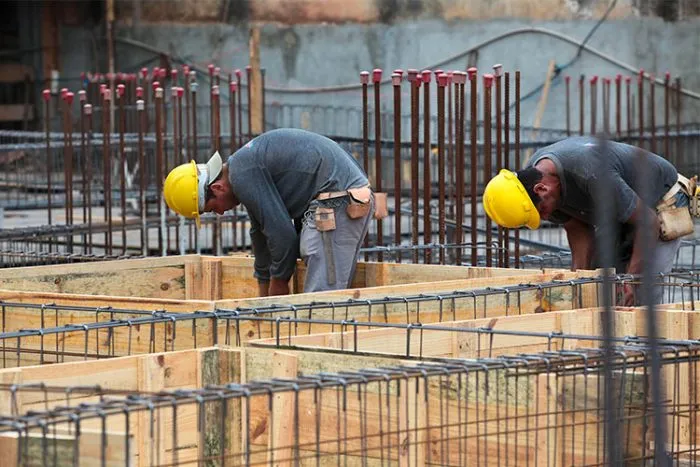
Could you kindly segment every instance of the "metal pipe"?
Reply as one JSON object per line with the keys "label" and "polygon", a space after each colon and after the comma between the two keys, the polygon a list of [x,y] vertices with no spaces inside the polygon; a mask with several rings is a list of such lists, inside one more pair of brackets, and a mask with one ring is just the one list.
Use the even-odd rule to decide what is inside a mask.
{"label": "metal pipe", "polygon": [[[220,101],[220,90],[218,85],[212,86],[213,110],[213,118],[214,126],[213,131],[214,139],[213,143],[214,145],[214,151],[220,151],[220,109],[219,105]],[[218,215],[212,225],[213,239],[212,249],[214,254],[220,257],[223,253],[222,249],[221,220]]]}
{"label": "metal pipe", "polygon": [[251,99],[252,91],[251,81],[252,71],[252,67],[249,65],[245,67],[246,71],[247,83],[247,107],[248,113],[247,111],[248,117],[248,140],[252,139],[253,136],[252,131],[252,97]]}
{"label": "metal pipe", "polygon": [[[179,163],[181,151],[180,146],[179,130],[181,122],[178,118],[178,87],[176,86],[177,70],[173,69],[171,72],[172,80],[171,92],[172,114],[172,121],[173,159],[173,163],[171,167],[176,167]],[[181,235],[179,224],[175,229],[175,246],[180,245],[180,233]]]}
{"label": "metal pipe", "polygon": [[[86,149],[85,120],[84,107],[86,103],[86,91],[82,88],[78,93],[79,98],[80,130],[81,133],[80,154],[81,185],[83,210],[82,221],[84,225],[87,221],[87,203],[85,198],[86,196],[86,169],[88,164],[87,159]],[[86,253],[87,243],[84,235],[83,238],[83,253]]]}
{"label": "metal pipe", "polygon": [[591,135],[596,135],[597,110],[597,86],[598,76],[594,75],[590,81],[591,107]]}
{"label": "metal pipe", "polygon": [[[503,168],[502,135],[502,94],[501,90],[502,72],[502,65],[498,64],[493,67],[494,71],[495,85],[495,93],[494,97],[496,113],[496,174]],[[502,226],[498,226],[498,233],[497,242],[498,248],[497,255],[498,267],[503,267],[504,262],[503,257],[504,235]],[[486,248],[490,248],[489,244]]]}
{"label": "metal pipe", "polygon": [[[477,176],[478,167],[477,126],[478,117],[477,86],[477,68],[472,67],[467,70],[471,86],[470,91],[470,151],[471,159],[470,163],[471,191],[470,195],[471,209],[471,242],[472,246],[471,255],[471,265],[476,266],[478,257],[477,242],[478,215],[477,208],[477,185],[478,181]],[[461,114],[462,123],[464,120],[464,105]],[[464,134],[464,125],[462,124],[461,132]]]}
{"label": "metal pipe", "polygon": [[236,69],[234,73],[236,76],[236,82],[238,91],[237,110],[238,134],[239,141],[238,145],[239,149],[243,144],[242,118],[242,94],[241,79],[242,73],[240,69]]}
{"label": "metal pipe", "polygon": [[[396,69],[392,75],[394,114],[394,149],[393,153],[394,163],[394,181],[395,235],[394,242],[397,247],[402,244],[401,205],[402,173],[401,146],[401,85],[403,70]],[[400,263],[402,259],[400,251],[395,260]]]}
{"label": "metal pipe", "polygon": [[236,150],[236,111],[235,106],[236,98],[237,86],[235,82],[229,79],[229,108],[230,130],[231,137],[230,140],[230,153],[233,154]]}
{"label": "metal pipe", "polygon": [[[72,105],[74,98],[74,93],[67,91],[65,98],[66,124],[66,128],[68,131],[68,144],[65,150],[65,158],[66,184],[65,188],[66,204],[66,225],[73,225],[73,188],[72,184],[73,178],[73,139],[72,134],[73,130],[72,113]],[[68,249],[69,253],[73,253],[73,236],[71,235],[67,238],[68,242]]]}
{"label": "metal pipe", "polygon": [[127,250],[126,223],[126,192],[125,179],[126,161],[127,163],[124,141],[124,134],[126,130],[126,117],[124,109],[125,91],[125,87],[122,83],[117,86],[117,94],[119,117],[119,146],[120,156],[119,160],[120,188],[121,219],[122,241],[122,254],[126,254]]}
{"label": "metal pipe", "polygon": [[626,103],[627,125],[627,136],[631,141],[632,133],[632,123],[633,119],[632,114],[632,105],[631,86],[631,82],[632,78],[629,76],[625,76],[626,90]]}
{"label": "metal pipe", "polygon": [[610,112],[611,90],[611,80],[606,77],[603,80],[603,113],[604,111],[603,120],[603,124],[605,135],[610,135]]}
{"label": "metal pipe", "polygon": [[[437,122],[438,126],[437,130],[438,160],[438,186],[439,190],[438,197],[439,235],[439,241],[440,245],[446,244],[445,215],[445,138],[445,87],[448,86],[448,79],[447,74],[442,73],[437,76]],[[445,264],[445,249],[440,247],[439,256],[440,264]]]}
{"label": "metal pipe", "polygon": [[[418,121],[419,103],[419,82],[418,71],[414,69],[409,69],[407,73],[407,78],[410,84],[411,114],[411,215],[412,237],[412,245],[418,245],[418,139],[419,125]],[[418,263],[418,250],[413,250],[413,262]]]}
{"label": "metal pipe", "polygon": [[454,153],[454,139],[453,116],[453,72],[447,72],[447,144],[446,148],[447,154],[447,168],[449,175],[448,198],[451,199],[449,217],[454,218],[456,214],[456,169]]}
{"label": "metal pipe", "polygon": [[[192,81],[190,85],[192,104],[192,128],[193,150],[191,157],[192,160],[197,160],[198,145],[197,126],[197,98],[198,84],[194,79],[193,73],[192,75],[191,73]],[[194,239],[197,254],[200,254],[199,231],[196,225],[190,224],[190,229],[194,231]]]}
{"label": "metal pipe", "polygon": [[[484,88],[484,107],[483,111],[484,119],[484,169],[483,174],[484,180],[484,184],[488,183],[491,177],[492,165],[492,156],[491,152],[492,136],[491,132],[492,122],[491,115],[492,97],[492,93],[491,89],[493,84],[494,76],[491,74],[483,74]],[[492,267],[492,250],[491,246],[492,240],[492,223],[489,217],[485,215],[486,247],[486,267]]]}
{"label": "metal pipe", "polygon": [[[428,69],[421,72],[421,81],[424,85],[423,120],[423,231],[423,243],[427,245],[432,243],[431,205],[430,205],[432,198],[431,169],[430,165],[431,161],[431,149],[430,128],[431,124],[430,103],[430,85],[432,72]],[[424,253],[424,263],[429,265],[432,261],[430,249],[426,249]]]}
{"label": "metal pipe", "polygon": [[[46,145],[46,157],[47,193],[47,205],[48,225],[52,226],[52,160],[50,132],[50,104],[51,96],[49,88],[42,91],[44,103],[44,121]],[[52,242],[50,240],[47,247],[50,253],[52,250]]]}
{"label": "metal pipe", "polygon": [[185,101],[185,105],[184,109],[186,130],[185,143],[187,158],[192,158],[191,126],[191,116],[189,111],[190,107],[190,82],[195,78],[190,74],[195,72],[192,72],[187,65],[183,65],[184,97]]}
{"label": "metal pipe", "polygon": [[571,78],[568,74],[565,78],[566,100],[566,130],[567,136],[571,136],[570,117],[570,82]]}
{"label": "metal pipe", "polygon": [[[381,120],[380,97],[380,85],[382,73],[382,69],[374,69],[372,78],[374,85],[375,128],[375,187],[378,193],[382,191],[382,167],[381,134]],[[383,244],[383,221],[377,218],[376,225],[376,244],[381,247]],[[383,261],[383,255],[380,251],[377,256],[379,262]]]}

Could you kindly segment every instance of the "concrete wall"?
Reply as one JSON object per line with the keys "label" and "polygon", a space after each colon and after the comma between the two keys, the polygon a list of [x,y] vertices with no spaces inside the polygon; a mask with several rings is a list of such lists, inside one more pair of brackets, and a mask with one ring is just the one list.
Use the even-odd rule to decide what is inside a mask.
{"label": "concrete wall", "polygon": [[[359,83],[359,72],[377,67],[387,70],[398,68],[421,68],[465,69],[468,58],[462,53],[487,41],[494,41],[479,48],[476,65],[484,72],[496,63],[502,63],[507,71],[522,70],[522,95],[544,82],[548,61],[553,59],[561,67],[576,55],[577,47],[558,38],[532,31],[497,38],[518,29],[541,28],[582,41],[595,24],[596,20],[557,20],[495,19],[487,21],[422,19],[391,24],[316,24],[289,26],[278,24],[261,25],[261,62],[266,71],[267,85],[280,90],[267,92],[268,102],[360,107],[360,87],[341,92],[299,92],[299,90]],[[656,18],[608,20],[601,26],[588,44],[616,60],[661,75],[667,70],[682,78],[684,87],[696,92],[700,91],[700,19],[672,23]],[[181,59],[204,67],[213,60],[225,69],[242,68],[248,63],[248,24],[175,24],[162,23],[138,26],[120,25],[117,35],[140,41]],[[613,77],[618,73],[629,74],[618,65],[584,52],[580,60],[563,72],[576,78],[581,74]],[[564,126],[565,90],[561,78],[553,86],[542,123],[543,127],[560,128]],[[117,50],[120,69],[128,69],[153,55],[130,46],[120,45]],[[683,121],[700,121],[700,107],[696,99],[683,98]],[[539,94],[523,103],[522,125],[532,124]],[[662,109],[663,91],[657,87],[658,109]],[[575,104],[572,119],[577,123],[577,113]],[[658,112],[657,123],[661,121],[662,112]]]}

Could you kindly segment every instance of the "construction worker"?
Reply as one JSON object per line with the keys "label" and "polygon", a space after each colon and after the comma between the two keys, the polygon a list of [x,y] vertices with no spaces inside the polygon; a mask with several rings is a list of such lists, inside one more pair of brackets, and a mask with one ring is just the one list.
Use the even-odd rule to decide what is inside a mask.
{"label": "construction worker", "polygon": [[187,163],[174,168],[164,182],[164,198],[172,210],[199,223],[200,214],[212,211],[220,215],[241,203],[248,211],[255,270],[261,296],[289,294],[289,283],[300,255],[307,267],[304,285],[304,292],[349,288],[353,277],[360,247],[367,233],[370,220],[375,212],[375,195],[369,187],[368,178],[354,158],[333,141],[321,135],[298,129],[279,129],[264,133],[253,139],[223,162],[217,151],[206,164]]}
{"label": "construction worker", "polygon": [[[504,169],[487,183],[483,196],[484,209],[489,217],[500,226],[508,228],[526,227],[537,230],[542,219],[564,226],[571,251],[573,269],[589,269],[601,266],[600,258],[596,258],[594,246],[596,223],[595,200],[602,183],[613,182],[610,193],[614,193],[611,206],[616,207],[617,232],[615,269],[618,273],[641,274],[643,251],[641,247],[640,225],[646,212],[654,230],[660,233],[653,249],[652,271],[657,274],[670,272],[683,236],[694,232],[690,205],[696,192],[694,179],[689,180],[678,173],[672,164],[660,156],[646,152],[645,174],[641,176],[640,149],[626,144],[611,141],[600,147],[597,139],[589,137],[571,137],[540,149],[533,155],[524,168],[514,173]],[[625,285],[622,292],[624,305],[636,304],[633,287]],[[644,203],[635,189],[644,183],[650,202]],[[604,156],[607,171],[602,177],[598,165]],[[654,301],[661,302],[662,290],[656,287]],[[606,154],[600,153],[602,146]]]}

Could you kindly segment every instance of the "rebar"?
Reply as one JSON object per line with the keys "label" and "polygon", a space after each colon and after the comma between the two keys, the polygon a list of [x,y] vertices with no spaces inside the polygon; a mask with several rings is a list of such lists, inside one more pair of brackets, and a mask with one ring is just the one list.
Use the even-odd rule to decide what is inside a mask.
{"label": "rebar", "polygon": [[[491,179],[492,165],[492,155],[491,151],[492,137],[491,131],[492,123],[491,113],[492,101],[492,88],[494,77],[492,74],[483,74],[484,96],[483,102],[484,134],[484,164],[483,179],[485,185]],[[492,223],[490,217],[485,216],[486,243],[489,244],[492,242]],[[487,267],[492,267],[492,251],[486,250],[486,263]]]}
{"label": "rebar", "polygon": [[[401,135],[401,128],[402,124],[401,119],[401,85],[403,70],[397,69],[392,74],[394,123],[393,126],[394,149],[393,154],[394,182],[394,213],[395,219],[394,224],[394,245],[402,245],[401,195],[402,185]],[[397,262],[402,262],[402,254],[397,255]]]}
{"label": "rebar", "polygon": [[[162,182],[164,179],[163,169],[164,165],[164,159],[163,146],[164,144],[162,131],[163,127],[162,123],[163,103],[163,87],[162,89],[157,82],[153,84],[159,86],[154,89],[155,117],[156,141],[156,182],[157,212],[161,223],[158,229],[158,250],[162,256],[166,256],[166,247],[164,240],[163,223],[165,222],[166,212],[164,206],[164,201],[162,198]],[[193,88],[193,109],[195,106],[195,94],[196,88]],[[193,119],[194,133],[196,142],[196,128],[195,119]]]}
{"label": "rebar", "polygon": [[126,254],[127,248],[126,223],[126,184],[125,175],[127,161],[124,142],[124,135],[126,131],[126,115],[124,109],[125,87],[122,83],[117,86],[117,94],[119,118],[119,160],[118,164],[119,168],[121,212],[122,250],[122,254]]}
{"label": "rebar", "polygon": [[[470,168],[471,182],[471,191],[470,195],[471,211],[471,241],[472,245],[476,245],[477,241],[477,236],[476,227],[478,226],[477,207],[477,172],[478,168],[477,151],[477,129],[478,113],[477,76],[478,70],[474,67],[467,69],[471,86],[470,87],[470,146],[471,164]],[[473,246],[471,253],[471,265],[476,264],[477,252]],[[464,106],[460,115],[462,122],[464,121]],[[464,133],[463,123],[460,133]],[[461,144],[460,150],[465,145]]]}
{"label": "rebar", "polygon": [[[438,195],[439,235],[439,244],[445,244],[446,240],[446,236],[445,219],[446,215],[445,210],[445,200],[446,196],[445,185],[445,93],[445,87],[448,86],[448,78],[446,74],[442,73],[436,77],[437,85],[437,124],[438,122],[437,134],[438,154],[437,152],[438,164],[438,185],[439,191]],[[440,264],[445,264],[445,251],[440,249],[439,258]]]}
{"label": "rebar", "polygon": [[579,135],[582,136],[584,135],[584,114],[585,110],[584,103],[585,85],[584,87],[585,79],[585,75],[581,74],[579,78]]}
{"label": "rebar", "polygon": [[[412,228],[411,237],[411,241],[413,245],[418,245],[418,185],[419,181],[418,176],[418,161],[419,115],[419,87],[420,85],[418,71],[410,68],[407,72],[407,78],[410,85],[411,117],[411,224]],[[418,250],[412,252],[414,264],[418,262]]]}
{"label": "rebar", "polygon": [[618,73],[615,78],[616,104],[615,109],[616,129],[616,133],[617,139],[622,139],[622,130],[621,107],[621,97],[622,75]]}
{"label": "rebar", "polygon": [[591,77],[590,82],[591,112],[591,135],[596,135],[597,111],[597,87],[598,75]]}
{"label": "rebar", "polygon": [[[369,178],[369,126],[368,103],[368,94],[369,72],[364,71],[360,73],[360,78],[362,86],[362,126],[363,166],[364,172]],[[368,234],[364,240],[364,245],[366,248],[369,243]],[[366,262],[369,256],[365,255],[365,260]]]}
{"label": "rebar", "polygon": [[246,73],[247,95],[247,109],[248,127],[248,131],[247,135],[249,141],[253,136],[252,127],[252,79],[252,67],[249,65],[245,67]]}
{"label": "rebar", "polygon": [[640,70],[638,77],[638,102],[639,124],[639,133],[638,135],[639,139],[638,146],[643,148],[644,126],[644,70]]}
{"label": "rebar", "polygon": [[[381,118],[380,95],[380,86],[382,73],[382,69],[373,69],[372,78],[374,85],[374,106],[375,128],[375,185],[377,192],[382,192],[382,180],[383,176],[382,167],[382,150],[381,146],[382,142],[381,133]],[[383,223],[382,219],[376,219],[376,243],[379,247],[383,245]],[[383,256],[380,252],[378,255],[378,261],[383,261]]]}
{"label": "rebar", "polygon": [[670,129],[670,86],[671,76],[669,72],[666,72],[664,82],[664,154],[663,154],[665,158],[670,159],[671,156],[670,151],[670,135],[669,137]]}
{"label": "rebar", "polygon": [[[510,101],[510,76],[509,72],[505,72],[504,83],[504,153],[504,168],[510,171],[510,112],[509,110],[511,106]],[[504,233],[505,240],[504,247],[506,253],[504,260],[504,265],[506,268],[510,267],[510,230],[505,228]],[[570,101],[567,97],[567,103]],[[567,82],[567,90],[568,88],[568,80]],[[567,134],[571,134],[568,131]]]}
{"label": "rebar", "polygon": [[[565,80],[566,98],[565,96],[566,104],[566,132],[567,136],[571,136],[570,115],[570,83],[571,77],[568,75],[565,76]],[[506,105],[506,109],[508,108]]]}
{"label": "rebar", "polygon": [[651,134],[650,149],[652,153],[656,153],[656,111],[655,92],[655,88],[656,88],[654,75],[650,73],[649,77],[650,93],[649,103],[650,107],[649,114],[650,112],[650,124]]}
{"label": "rebar", "polygon": [[105,88],[102,94],[103,98],[102,115],[103,113],[103,131],[104,135],[103,140],[103,176],[104,198],[104,217],[109,230],[105,232],[105,245],[107,254],[112,254],[112,197],[111,176],[112,166],[111,168],[110,132],[111,94],[110,90]]}
{"label": "rebar", "polygon": [[[515,75],[515,155],[515,166],[516,170],[520,168],[520,101],[520,82],[521,78],[519,70],[516,70]],[[516,265],[520,265],[520,233],[518,229],[516,229],[514,242],[515,260]],[[581,90],[581,100],[583,100],[583,77],[582,75],[580,88]],[[583,118],[581,118],[581,134],[583,134]],[[581,106],[581,116],[583,116],[583,104]]]}
{"label": "rebar", "polygon": [[[496,114],[496,173],[499,173],[503,166],[502,130],[502,93],[501,89],[502,73],[502,65],[499,64],[494,66],[495,90],[494,98]],[[504,267],[504,253],[503,249],[504,243],[504,233],[503,229],[499,224],[497,238],[498,252],[497,259],[498,267]]]}
{"label": "rebar", "polygon": [[[431,204],[432,196],[431,163],[431,148],[432,148],[430,136],[431,117],[430,108],[430,85],[432,72],[429,70],[423,70],[420,75],[420,81],[423,85],[424,94],[423,99],[423,174],[423,240],[424,244],[432,244]],[[427,249],[424,254],[424,263],[429,265],[432,261],[431,252]]]}

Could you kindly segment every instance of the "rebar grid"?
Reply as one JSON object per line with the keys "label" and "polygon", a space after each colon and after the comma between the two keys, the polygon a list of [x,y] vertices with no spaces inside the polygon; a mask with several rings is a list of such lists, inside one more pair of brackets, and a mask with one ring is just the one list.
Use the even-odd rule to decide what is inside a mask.
{"label": "rebar grid", "polygon": [[[417,363],[351,371],[218,384],[199,389],[181,389],[148,395],[134,391],[125,395],[99,388],[16,387],[11,392],[12,404],[19,405],[18,396],[29,391],[92,394],[98,400],[73,404],[46,400],[47,408],[0,419],[0,436],[10,437],[7,446],[17,455],[19,466],[84,461],[86,455],[103,465],[130,465],[135,462],[148,465],[189,465],[200,461],[212,465],[253,465],[275,463],[392,465],[397,462],[409,465],[608,465],[604,444],[608,436],[602,394],[605,389],[602,374],[604,366],[614,374],[611,389],[619,404],[612,416],[620,428],[619,446],[626,464],[651,459],[655,436],[648,428],[653,421],[647,369],[650,351],[646,345],[614,346],[612,361],[607,361],[601,348],[525,354],[485,359]],[[671,390],[660,411],[670,427],[667,450],[679,466],[697,461],[696,394],[679,382],[696,372],[700,351],[697,341],[673,346],[660,344],[661,364]]]}

